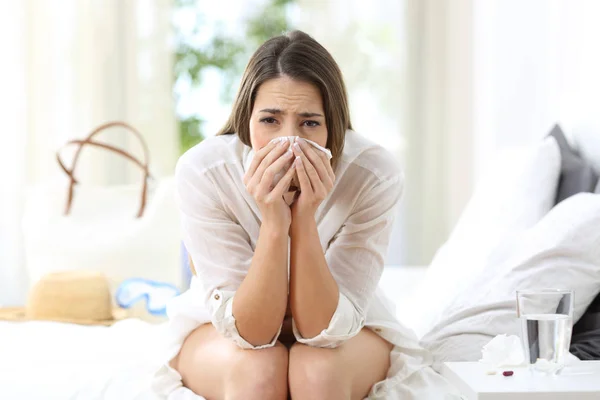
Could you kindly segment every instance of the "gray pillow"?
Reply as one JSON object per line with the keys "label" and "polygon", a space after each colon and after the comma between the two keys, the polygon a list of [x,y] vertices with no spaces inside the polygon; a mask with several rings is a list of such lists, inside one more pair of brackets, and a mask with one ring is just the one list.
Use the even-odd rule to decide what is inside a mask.
{"label": "gray pillow", "polygon": [[592,165],[582,158],[569,144],[562,130],[559,125],[556,124],[549,135],[555,138],[559,146],[561,155],[561,170],[557,192],[556,202],[557,204],[566,199],[578,193],[585,192],[594,192],[598,183],[598,176],[594,171]]}
{"label": "gray pillow", "polygon": [[600,296],[597,296],[587,309],[584,314],[573,327],[572,338],[570,348],[570,352],[576,356],[581,360],[600,360]]}

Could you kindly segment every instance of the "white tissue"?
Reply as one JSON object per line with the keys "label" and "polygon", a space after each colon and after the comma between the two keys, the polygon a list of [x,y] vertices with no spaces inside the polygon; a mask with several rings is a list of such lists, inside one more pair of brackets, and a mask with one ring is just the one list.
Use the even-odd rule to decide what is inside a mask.
{"label": "white tissue", "polygon": [[[318,150],[324,153],[329,160],[332,158],[332,154],[330,150],[326,148],[321,146],[315,142],[307,139],[302,139],[307,143],[311,145],[314,149]],[[277,141],[285,140],[289,141],[288,150],[299,138],[296,136],[285,136],[283,137],[279,137],[272,139],[269,143],[279,142]],[[254,156],[254,150],[252,149],[248,155],[244,163],[244,167],[247,169],[249,167],[252,160]]]}
{"label": "white tissue", "polygon": [[[316,149],[321,151],[325,153],[328,159],[332,159],[332,154],[330,150],[321,146],[315,142],[307,139],[301,139],[303,140],[307,143],[314,147]],[[281,137],[271,140],[271,143],[277,141],[287,139],[289,142],[289,146],[291,146],[298,140],[298,136],[287,136],[285,137]]]}
{"label": "white tissue", "polygon": [[524,363],[525,359],[520,338],[514,335],[507,336],[503,334],[495,337],[487,344],[482,349],[482,358],[480,362],[492,368],[496,368],[522,365]]}

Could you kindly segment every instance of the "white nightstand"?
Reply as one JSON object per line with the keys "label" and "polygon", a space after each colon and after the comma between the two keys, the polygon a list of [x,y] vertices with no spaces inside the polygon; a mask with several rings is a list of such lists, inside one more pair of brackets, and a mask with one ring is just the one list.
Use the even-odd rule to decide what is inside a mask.
{"label": "white nightstand", "polygon": [[477,362],[448,362],[444,364],[441,373],[469,400],[600,400],[600,361],[581,361],[564,368],[559,376],[535,376],[525,367],[509,369],[515,372],[513,376],[506,377],[501,374],[503,370],[499,370],[496,375],[488,375],[484,366]]}

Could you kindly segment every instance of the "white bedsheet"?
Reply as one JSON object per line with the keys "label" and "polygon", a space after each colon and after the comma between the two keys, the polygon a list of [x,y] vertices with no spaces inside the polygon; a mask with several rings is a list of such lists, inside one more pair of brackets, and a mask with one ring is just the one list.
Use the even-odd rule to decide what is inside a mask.
{"label": "white bedsheet", "polygon": [[42,399],[46,400],[81,399],[91,400],[98,399],[152,399],[147,383],[153,368],[153,358],[155,347],[162,325],[152,325],[136,319],[130,319],[119,322],[111,327],[94,327],[48,322],[28,322],[24,323],[0,322],[0,399],[13,400]]}
{"label": "white bedsheet", "polygon": [[[128,319],[117,323],[111,327],[96,327],[48,322],[28,322],[20,323],[0,321],[0,400],[93,400],[97,399],[120,400],[153,400],[149,385],[150,376],[158,367],[156,362],[163,325],[154,325],[135,319]],[[418,267],[387,268],[380,284],[388,296],[396,302],[400,320],[408,313],[418,312],[417,305],[410,301],[411,296],[424,274],[424,268]]]}

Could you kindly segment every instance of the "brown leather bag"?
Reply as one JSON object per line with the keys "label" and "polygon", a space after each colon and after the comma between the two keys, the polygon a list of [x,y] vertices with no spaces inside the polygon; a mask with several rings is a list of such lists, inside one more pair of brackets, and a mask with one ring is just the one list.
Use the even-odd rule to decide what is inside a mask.
{"label": "brown leather bag", "polygon": [[[139,218],[143,216],[147,202],[148,192],[148,179],[152,177],[149,172],[149,152],[147,144],[141,134],[137,130],[127,123],[118,121],[102,124],[94,130],[84,139],[79,139],[71,140],[59,149],[56,155],[58,163],[62,169],[68,176],[70,180],[67,201],[65,209],[65,215],[70,214],[74,196],[74,187],[78,182],[74,175],[80,156],[81,152],[86,145],[102,148],[111,151],[124,157],[130,160],[141,168],[144,174],[141,191],[140,205],[136,217]],[[100,133],[113,127],[119,127],[124,128],[138,139],[143,148],[144,156],[144,160],[139,160],[128,152],[106,143],[99,142],[94,138]],[[66,147],[77,145],[78,147],[73,158],[72,168],[68,168],[63,161],[60,154]]]}

